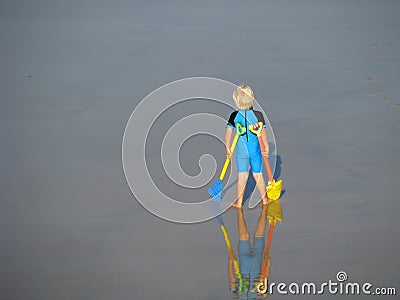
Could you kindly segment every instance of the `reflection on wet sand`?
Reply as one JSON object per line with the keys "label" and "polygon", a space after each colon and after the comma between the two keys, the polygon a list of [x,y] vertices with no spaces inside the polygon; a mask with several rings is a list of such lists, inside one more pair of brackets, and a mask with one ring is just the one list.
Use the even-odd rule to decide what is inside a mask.
{"label": "reflection on wet sand", "polygon": [[[237,223],[239,235],[239,242],[236,255],[231,243],[228,233],[225,227],[221,215],[217,218],[222,231],[228,252],[228,265],[229,287],[230,291],[235,295],[235,298],[244,299],[255,299],[268,296],[268,282],[271,271],[271,258],[269,250],[272,242],[272,237],[276,221],[282,221],[282,211],[278,200],[268,205],[262,205],[262,207],[255,231],[252,246],[250,240],[250,236],[242,208],[237,208]],[[265,235],[267,224],[267,219],[269,222],[269,228],[267,241],[265,241]]]}

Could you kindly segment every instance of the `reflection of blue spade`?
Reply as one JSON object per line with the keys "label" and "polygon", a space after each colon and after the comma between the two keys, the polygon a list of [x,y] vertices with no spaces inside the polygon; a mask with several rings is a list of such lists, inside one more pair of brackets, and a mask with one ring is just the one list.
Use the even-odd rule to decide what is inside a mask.
{"label": "reflection of blue spade", "polygon": [[221,230],[223,234],[224,240],[227,247],[228,253],[228,255],[232,253],[233,259],[233,264],[235,273],[239,281],[239,289],[240,291],[244,289],[245,288],[244,286],[245,282],[242,278],[242,276],[240,270],[239,263],[234,252],[228,233],[222,219],[222,215],[219,215],[216,217]]}
{"label": "reflection of blue spade", "polygon": [[234,271],[238,279],[239,287],[238,286],[240,292],[241,291],[248,289],[248,285],[245,283],[249,281],[247,281],[242,278],[242,275],[240,271],[239,263],[234,252],[228,233],[225,226],[223,222],[222,216],[219,205],[217,202],[213,202],[211,208],[213,212],[216,216],[216,219],[220,227],[221,231],[223,234],[224,240],[228,251],[228,255],[232,254],[233,260]]}

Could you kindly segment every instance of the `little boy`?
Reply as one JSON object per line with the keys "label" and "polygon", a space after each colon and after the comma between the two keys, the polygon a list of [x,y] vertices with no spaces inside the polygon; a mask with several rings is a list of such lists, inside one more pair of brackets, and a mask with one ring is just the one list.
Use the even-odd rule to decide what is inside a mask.
{"label": "little boy", "polygon": [[[226,155],[231,156],[230,148],[233,130],[234,130],[237,122],[239,122],[246,127],[246,133],[240,136],[236,148],[236,160],[238,171],[238,182],[237,189],[238,197],[236,202],[231,205],[238,208],[242,208],[244,194],[249,172],[248,168],[250,164],[254,179],[255,179],[257,188],[262,198],[263,204],[267,204],[271,202],[267,198],[265,181],[262,174],[262,156],[268,157],[269,152],[268,141],[265,126],[266,128],[264,117],[260,111],[253,110],[252,106],[254,101],[254,94],[251,88],[245,85],[241,85],[233,92],[233,98],[239,110],[234,112],[230,115],[226,129],[225,137]],[[264,123],[261,135],[266,148],[266,152],[261,153],[258,137],[249,130],[249,126],[254,125],[256,129],[258,121]]]}

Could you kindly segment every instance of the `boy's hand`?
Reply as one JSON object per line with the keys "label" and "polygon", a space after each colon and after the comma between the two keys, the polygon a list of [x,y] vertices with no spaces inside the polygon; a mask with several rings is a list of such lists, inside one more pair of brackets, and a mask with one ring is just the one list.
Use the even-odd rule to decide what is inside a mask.
{"label": "boy's hand", "polygon": [[231,158],[232,154],[232,153],[229,148],[226,148],[226,156],[230,158]]}
{"label": "boy's hand", "polygon": [[235,259],[235,254],[232,248],[231,247],[228,251],[229,258],[231,259]]}
{"label": "boy's hand", "polygon": [[260,123],[259,122],[257,123],[252,125],[254,129],[256,129],[260,127]]}

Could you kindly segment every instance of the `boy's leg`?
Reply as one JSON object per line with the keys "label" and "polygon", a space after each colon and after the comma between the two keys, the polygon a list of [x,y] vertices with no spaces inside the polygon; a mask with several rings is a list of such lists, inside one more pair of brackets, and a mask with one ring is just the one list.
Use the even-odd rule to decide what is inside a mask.
{"label": "boy's leg", "polygon": [[249,266],[250,268],[250,263],[249,263],[251,251],[250,238],[249,231],[248,231],[243,212],[243,208],[238,208],[237,211],[237,220],[239,233],[238,252],[239,263],[240,271],[243,274],[248,274],[250,271]]}
{"label": "boy's leg", "polygon": [[239,239],[242,240],[249,240],[250,238],[249,231],[248,231],[246,222],[244,217],[243,210],[242,208],[238,209],[237,210],[237,219],[239,235]]}
{"label": "boy's leg", "polygon": [[[255,232],[255,236],[253,244],[253,253],[254,257],[257,257],[257,262],[261,262],[263,258],[263,253],[265,245],[265,233],[267,222],[267,217],[268,205],[264,204],[262,204],[262,209],[260,214]],[[261,264],[258,264],[256,268],[261,267]]]}
{"label": "boy's leg", "polygon": [[267,198],[266,187],[265,181],[262,172],[262,156],[260,155],[261,156],[254,157],[250,159],[250,162],[253,174],[254,180],[255,178],[256,185],[262,199],[263,204],[267,204],[272,202],[274,200],[271,200]]}
{"label": "boy's leg", "polygon": [[237,208],[241,208],[243,204],[243,201],[245,190],[246,185],[249,173],[247,172],[239,172],[238,175],[238,177],[237,192],[238,196],[237,201],[231,205]]}
{"label": "boy's leg", "polygon": [[268,205],[264,204],[263,203],[262,207],[255,232],[255,237],[264,237],[265,235],[266,226],[267,222],[267,217]]}
{"label": "boy's leg", "polygon": [[256,185],[262,199],[263,204],[268,204],[274,201],[267,198],[266,186],[264,178],[262,173],[253,173],[253,176],[256,182]]}

